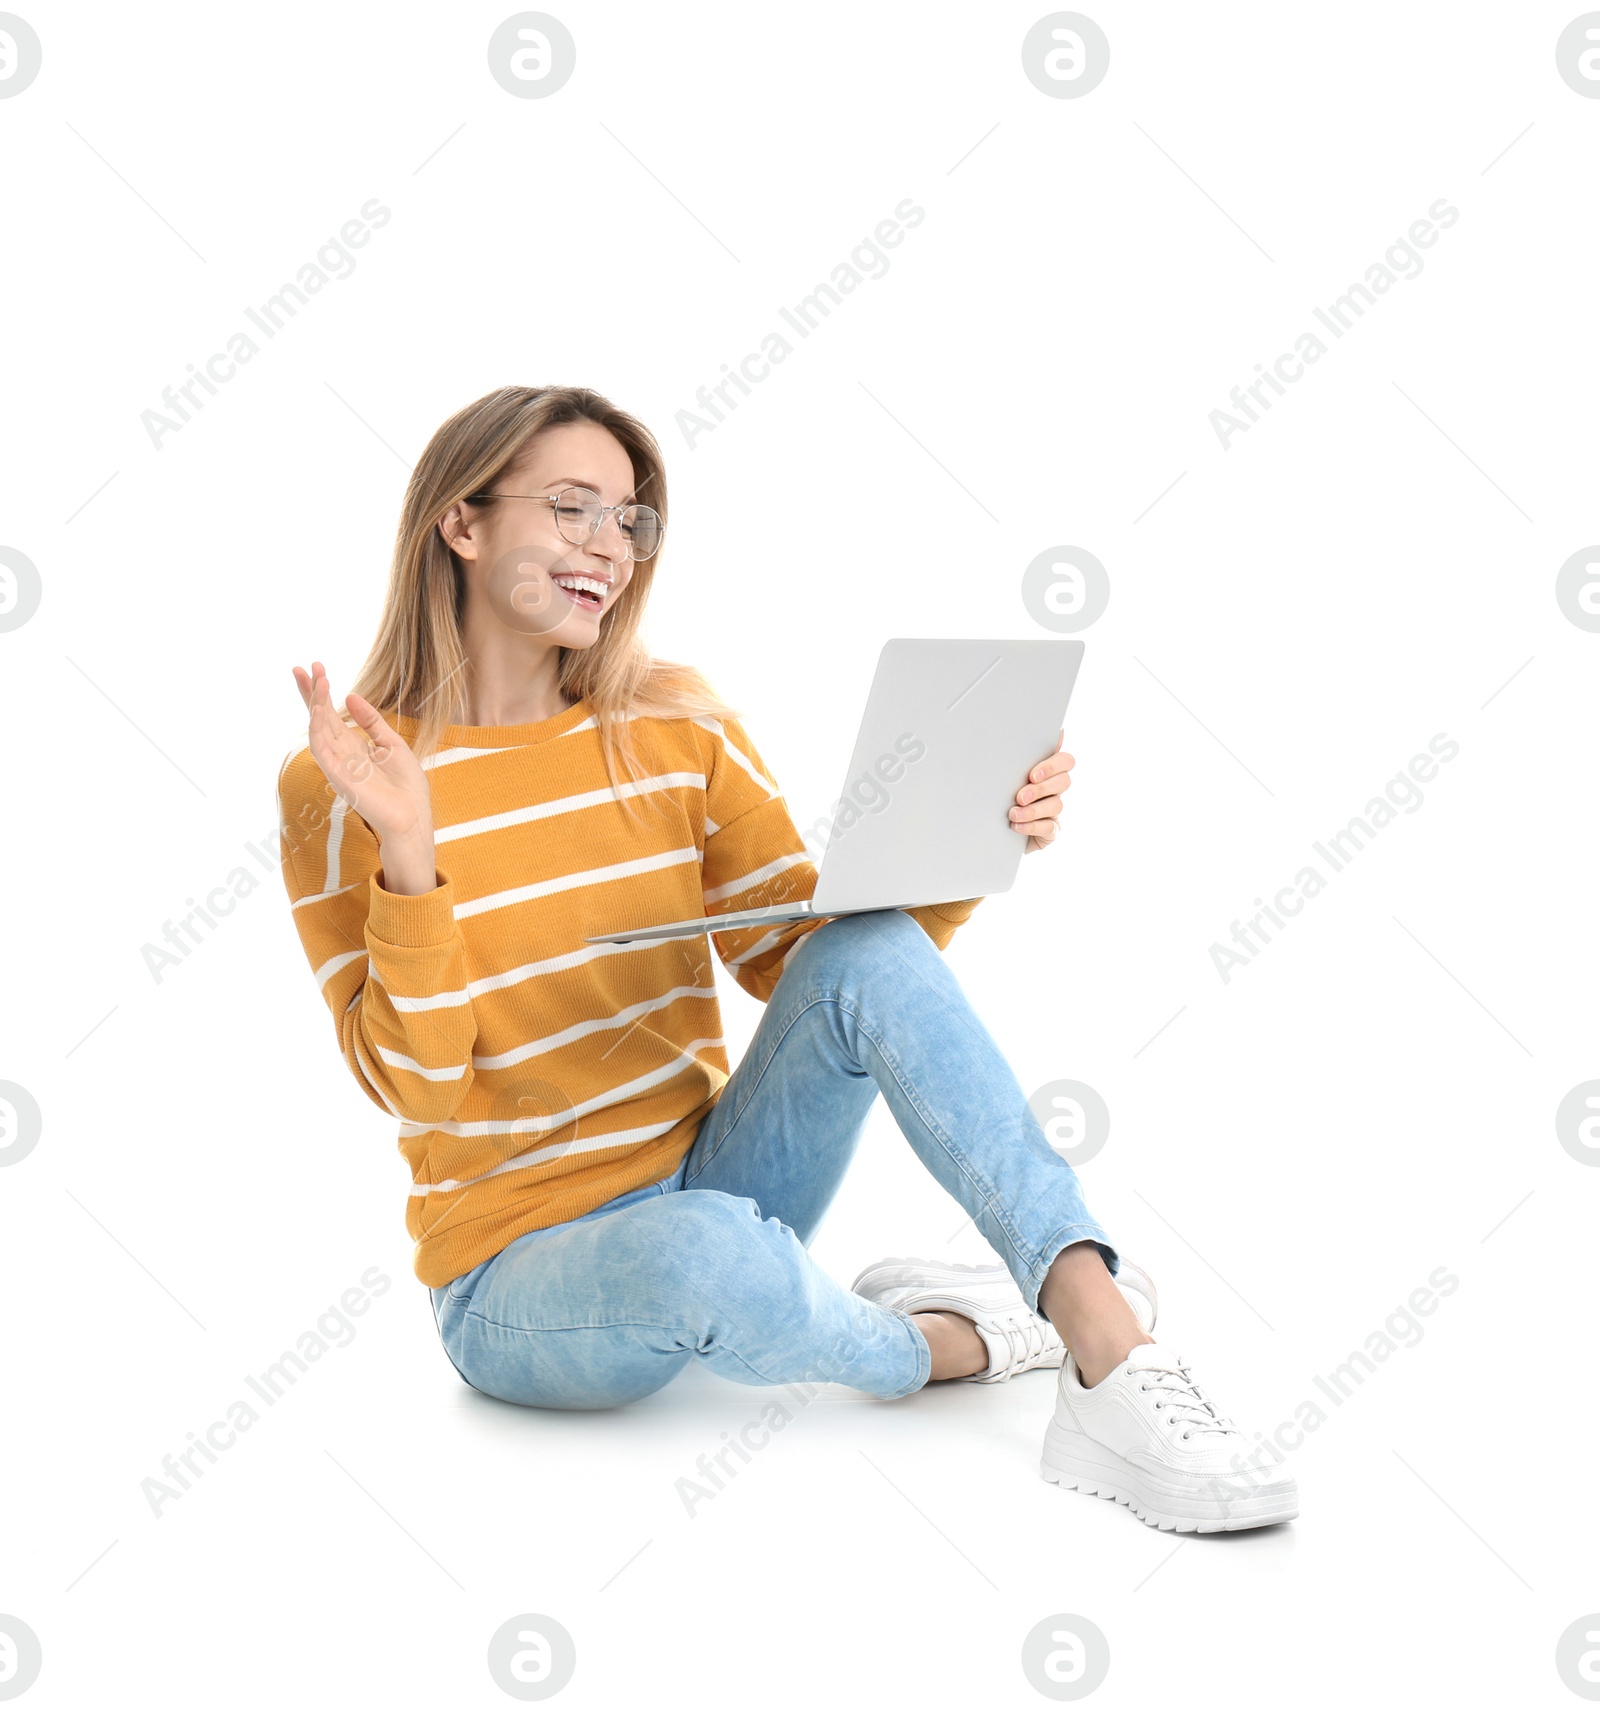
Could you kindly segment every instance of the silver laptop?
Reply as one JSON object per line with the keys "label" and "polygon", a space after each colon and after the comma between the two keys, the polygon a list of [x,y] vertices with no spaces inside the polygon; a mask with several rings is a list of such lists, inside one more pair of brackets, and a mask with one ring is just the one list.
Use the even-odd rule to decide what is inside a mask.
{"label": "silver laptop", "polygon": [[1008,811],[1032,767],[1055,750],[1085,645],[1079,640],[939,640],[898,638],[882,649],[842,793],[825,821],[826,842],[812,899],[638,927],[585,938],[587,942],[622,943],[957,901],[1010,890],[1027,841],[1008,824]]}

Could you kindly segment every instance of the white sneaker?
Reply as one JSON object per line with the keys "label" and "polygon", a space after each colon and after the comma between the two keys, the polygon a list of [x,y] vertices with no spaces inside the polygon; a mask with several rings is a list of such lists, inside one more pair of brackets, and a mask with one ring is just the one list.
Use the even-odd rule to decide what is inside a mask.
{"label": "white sneaker", "polygon": [[1085,1388],[1073,1362],[1061,1366],[1054,1416],[1046,1432],[1040,1473],[1049,1481],[1124,1504],[1155,1528],[1206,1533],[1253,1528],[1296,1518],[1298,1510],[1297,1486],[1284,1460],[1264,1443],[1253,1443],[1219,1410],[1195,1381],[1182,1358],[1161,1345],[1138,1345],[1097,1387]]}
{"label": "white sneaker", "polygon": [[[864,1270],[850,1290],[887,1308],[909,1315],[924,1311],[949,1311],[973,1320],[991,1359],[984,1371],[958,1379],[986,1383],[1000,1382],[1029,1369],[1062,1366],[1066,1350],[1051,1322],[1029,1310],[1008,1270],[1002,1265],[960,1265],[913,1257],[885,1259]],[[1156,1312],[1155,1287],[1143,1270],[1123,1257],[1115,1280],[1146,1333],[1153,1330]]]}

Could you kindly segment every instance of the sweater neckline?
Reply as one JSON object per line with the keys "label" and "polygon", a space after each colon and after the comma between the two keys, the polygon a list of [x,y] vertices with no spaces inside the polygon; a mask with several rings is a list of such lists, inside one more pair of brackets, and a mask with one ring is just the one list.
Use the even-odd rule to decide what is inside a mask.
{"label": "sweater neckline", "polygon": [[[581,698],[560,714],[535,722],[495,726],[447,725],[441,733],[438,742],[439,749],[460,747],[465,748],[488,749],[535,745],[568,733],[592,717],[593,710],[587,698]],[[407,740],[414,736],[418,724],[413,717],[399,716],[391,722]]]}

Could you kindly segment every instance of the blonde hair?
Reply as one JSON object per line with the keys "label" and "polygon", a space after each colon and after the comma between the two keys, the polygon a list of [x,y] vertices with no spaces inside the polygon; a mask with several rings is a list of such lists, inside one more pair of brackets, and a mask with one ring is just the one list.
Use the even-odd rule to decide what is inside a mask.
{"label": "blonde hair", "polygon": [[[436,431],[413,470],[403,502],[384,607],[374,644],[352,688],[392,720],[398,713],[417,724],[407,741],[420,759],[437,749],[443,730],[465,713],[468,664],[460,629],[466,589],[464,567],[436,527],[449,507],[498,484],[541,430],[584,420],[608,429],[629,453],[634,479],[632,498],[668,516],[664,467],[657,441],[643,423],[588,387],[506,387],[486,395],[455,414]],[[694,667],[653,658],[639,635],[658,554],[634,563],[628,585],[601,620],[599,640],[589,649],[558,649],[558,684],[569,699],[587,699],[594,714],[608,779],[617,788],[619,758],[636,778],[640,762],[628,724],[630,717],[736,716]]]}

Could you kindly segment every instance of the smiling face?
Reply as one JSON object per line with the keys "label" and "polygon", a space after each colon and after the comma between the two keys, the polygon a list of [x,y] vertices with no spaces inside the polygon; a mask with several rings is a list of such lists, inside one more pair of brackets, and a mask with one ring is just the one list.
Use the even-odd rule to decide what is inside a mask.
{"label": "smiling face", "polygon": [[441,534],[468,568],[469,606],[484,597],[502,625],[566,648],[587,649],[599,639],[601,617],[617,602],[628,582],[633,568],[615,514],[608,514],[598,532],[581,546],[562,537],[554,507],[541,498],[571,487],[590,488],[609,507],[633,502],[635,478],[628,453],[616,437],[596,423],[580,421],[545,430],[533,438],[515,464],[494,481],[492,492],[505,498],[453,506],[440,522]]}

